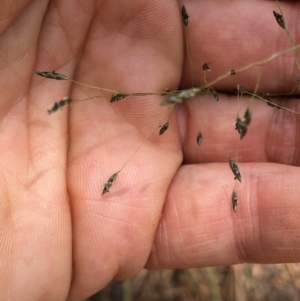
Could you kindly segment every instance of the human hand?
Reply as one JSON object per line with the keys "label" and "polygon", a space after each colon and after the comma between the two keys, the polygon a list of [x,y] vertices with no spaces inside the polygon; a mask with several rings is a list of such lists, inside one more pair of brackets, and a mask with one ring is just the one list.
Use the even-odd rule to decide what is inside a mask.
{"label": "human hand", "polygon": [[[270,107],[260,99],[252,101],[253,118],[246,137],[241,141],[234,127],[238,105],[242,105],[239,114],[243,115],[249,103],[246,97],[238,104],[236,95],[226,95],[238,84],[242,85],[249,91],[257,90],[267,93],[280,93],[291,90],[297,82],[298,72],[293,55],[289,54],[280,56],[267,64],[263,64],[227,78],[215,84],[214,88],[219,92],[220,101],[216,103],[212,95],[195,97],[179,110],[180,135],[183,147],[184,163],[177,171],[169,188],[158,232],[155,239],[153,251],[148,262],[148,268],[177,268],[235,264],[243,262],[274,263],[300,261],[297,252],[300,242],[298,238],[299,186],[300,173],[299,138],[299,114]],[[187,33],[190,55],[194,68],[196,85],[202,78],[200,74],[202,64],[209,61],[211,68],[205,81],[209,82],[232,69],[243,67],[250,63],[269,58],[272,54],[290,47],[290,43],[284,31],[276,23],[272,10],[278,10],[275,2],[261,1],[254,2],[222,1],[192,1],[185,4],[191,18]],[[232,210],[231,193],[235,186],[232,173],[228,165],[228,158],[237,159],[242,176],[242,184],[236,183],[239,203],[236,215]],[[285,14],[287,27],[293,33],[299,3],[281,4],[282,9]],[[298,99],[281,97],[278,104],[299,113],[300,107]],[[187,86],[191,78],[188,59],[185,57],[185,66],[181,86]],[[200,127],[202,131],[203,141],[200,149],[196,143],[196,135]],[[291,35],[297,44],[299,37]]]}
{"label": "human hand", "polygon": [[[184,59],[182,29],[178,4],[174,2],[147,1],[73,1],[27,2],[23,2],[12,8],[10,3],[2,10],[1,39],[2,70],[0,83],[4,100],[1,104],[1,191],[3,196],[1,204],[1,291],[4,299],[18,299],[22,293],[23,300],[66,300],[80,300],[102,288],[113,278],[125,278],[135,274],[146,265],[150,268],[192,267],[252,261],[273,262],[296,261],[297,239],[297,178],[298,168],[281,165],[257,163],[239,164],[244,182],[238,189],[240,201],[237,216],[232,213],[230,199],[233,177],[225,161],[222,151],[200,157],[193,146],[198,119],[192,116],[187,121],[184,107],[179,109],[177,128],[175,114],[171,116],[170,127],[162,137],[153,134],[120,174],[108,194],[101,196],[105,181],[122,166],[161,116],[160,97],[129,98],[113,105],[103,98],[77,103],[51,116],[47,116],[46,111],[55,101],[67,95],[77,99],[90,96],[91,89],[38,78],[32,71],[56,70],[78,80],[94,85],[127,92],[162,91],[166,88],[176,89],[181,80],[188,76],[187,59],[182,73],[182,64]],[[189,25],[188,35],[203,33],[201,40],[190,39],[191,55],[194,66],[200,66],[213,32],[217,53],[205,59],[217,66],[221,66],[223,46],[232,44],[231,40],[219,41],[224,26],[230,17],[218,11],[219,25],[207,17],[210,27],[203,26],[203,18],[190,19],[191,25],[199,22],[200,29]],[[260,115],[260,120],[253,123],[253,136],[246,145],[252,149],[240,148],[239,162],[250,160],[256,162],[271,160],[286,163],[290,152],[280,161],[282,152],[274,152],[271,157],[261,157],[265,150],[273,151],[262,143],[264,137],[259,126],[266,124],[265,115]],[[223,96],[219,103],[205,104],[205,112],[218,132],[208,146],[218,141],[226,146],[238,135],[233,131],[226,138],[222,121],[214,117],[217,105],[232,113],[236,102]],[[222,2],[202,3],[196,2],[185,4],[190,14],[208,14],[205,5],[219,6]],[[271,118],[279,113],[259,102],[256,106]],[[241,63],[236,60],[237,53],[244,54],[233,46],[232,61],[226,60],[226,66]],[[268,128],[270,140],[282,145],[273,135],[281,136],[282,132]],[[195,97],[191,105],[201,113],[202,107]],[[254,26],[243,19],[244,28],[248,33]],[[268,2],[262,2],[259,9],[267,11]],[[258,74],[249,72],[251,78],[253,86]],[[236,14],[234,4],[229,4],[231,14]],[[235,121],[224,113],[226,123]],[[233,153],[238,145],[235,141],[231,146]],[[266,55],[256,49],[258,58]],[[180,166],[182,158],[190,164]],[[281,194],[274,190],[274,178],[277,187]],[[208,165],[202,162],[221,162]],[[296,155],[293,164],[298,166]],[[253,156],[253,145],[257,148]]]}
{"label": "human hand", "polygon": [[148,258],[159,221],[168,186],[181,160],[179,139],[167,138],[156,145],[155,141],[147,142],[113,187],[113,191],[102,197],[102,191],[105,181],[127,158],[144,137],[159,114],[159,97],[137,98],[113,106],[104,98],[75,104],[48,117],[46,109],[65,95],[78,99],[91,95],[91,89],[48,80],[36,76],[33,71],[54,70],[62,72],[77,80],[104,87],[136,91],[160,91],[171,85],[178,85],[183,55],[180,16],[177,2],[163,4],[159,1],[26,1],[14,6],[8,2],[2,10],[1,39],[1,87],[2,91],[0,144],[2,149],[1,164],[1,276],[0,289],[3,300],[18,300],[22,295],[22,300],[80,300],[94,293],[106,285],[114,277],[130,277],[143,268]]}

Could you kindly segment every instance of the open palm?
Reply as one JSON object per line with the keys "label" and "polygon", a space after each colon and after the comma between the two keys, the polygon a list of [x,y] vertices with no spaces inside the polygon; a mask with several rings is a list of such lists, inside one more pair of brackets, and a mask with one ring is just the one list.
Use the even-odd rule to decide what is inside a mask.
{"label": "open palm", "polygon": [[[15,6],[8,2],[1,12],[0,37],[1,68],[0,87],[2,91],[0,137],[1,158],[0,183],[1,194],[0,287],[4,300],[49,300],[81,300],[105,286],[111,279],[130,277],[146,266],[150,268],[173,268],[236,263],[242,261],[280,262],[287,261],[299,261],[295,252],[300,242],[296,233],[299,227],[297,215],[299,168],[267,163],[240,163],[245,183],[240,187],[242,204],[239,208],[239,218],[232,213],[230,206],[230,195],[233,184],[233,176],[228,168],[224,152],[205,152],[200,156],[193,132],[197,133],[197,115],[189,114],[190,107],[182,108],[172,115],[169,130],[161,137],[155,132],[120,174],[109,193],[102,196],[103,185],[113,173],[119,170],[161,117],[160,96],[132,97],[112,105],[108,102],[109,94],[64,82],[57,82],[37,77],[32,71],[55,70],[79,81],[123,92],[151,92],[177,88],[188,84],[188,62],[184,55],[182,28],[178,3],[174,1],[74,1],[63,1],[21,1]],[[278,140],[283,131],[262,132],[258,125],[253,128],[253,139],[240,152],[239,161],[257,162],[270,161],[299,165],[299,139],[294,139],[299,122],[296,118],[286,140]],[[192,102],[193,109],[198,110],[204,121],[206,115],[218,131],[213,140],[206,142],[212,147],[217,140],[221,149],[229,144],[228,153],[236,151],[237,143],[232,143],[235,132],[227,136],[223,123],[234,123],[229,113],[237,104],[224,95],[219,104],[224,112],[223,119],[216,118],[213,100],[202,109],[197,97]],[[201,66],[210,40],[210,28],[214,28],[216,49],[228,45],[231,41],[220,40],[222,25],[211,21],[210,27],[204,27],[201,40],[197,40],[191,48],[191,55],[196,66]],[[65,95],[80,100],[95,95],[102,96],[87,102],[79,102],[48,117],[46,110]],[[258,116],[257,125],[274,118],[268,107],[257,104],[262,113]],[[220,66],[222,57],[211,51],[209,60]],[[200,2],[204,8],[205,1],[190,1],[190,9],[196,14]],[[232,61],[228,55],[226,65],[244,63],[235,59],[236,53],[232,51]],[[221,5],[221,1],[210,1],[204,12]],[[199,32],[196,26],[191,28],[190,39]],[[250,73],[250,85],[255,86],[256,75]],[[258,1],[266,10],[271,7],[268,2]],[[272,150],[265,141],[265,137],[274,142]],[[269,52],[259,50],[258,55],[263,57]],[[231,16],[219,14],[219,21]],[[203,12],[202,22],[210,22]],[[253,25],[245,22],[245,30]],[[181,165],[182,158],[189,164]]]}

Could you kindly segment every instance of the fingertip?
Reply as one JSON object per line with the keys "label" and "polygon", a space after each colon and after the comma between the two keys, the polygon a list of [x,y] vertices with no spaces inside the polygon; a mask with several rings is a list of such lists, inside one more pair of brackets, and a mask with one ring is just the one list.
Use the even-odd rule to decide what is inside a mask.
{"label": "fingertip", "polygon": [[298,201],[297,182],[300,178],[298,168],[276,164],[241,164],[245,182],[236,186],[239,201],[236,213],[232,209],[231,195],[234,188],[232,176],[223,163],[217,164],[190,165],[182,167],[172,184],[166,201],[162,218],[147,265],[148,268],[187,268],[234,264],[245,262],[277,263],[282,262],[299,262],[298,250],[300,246],[300,240],[297,234],[299,230],[299,210],[300,205]]}

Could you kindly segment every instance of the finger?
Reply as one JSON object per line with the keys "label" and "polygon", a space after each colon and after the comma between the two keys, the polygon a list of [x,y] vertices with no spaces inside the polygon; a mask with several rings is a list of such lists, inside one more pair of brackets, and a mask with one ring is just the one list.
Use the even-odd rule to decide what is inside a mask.
{"label": "finger", "polygon": [[[47,114],[47,109],[51,108],[53,104],[66,96],[70,96],[71,87],[70,82],[42,79],[35,76],[29,106],[31,112],[29,133],[36,148],[34,149],[35,153],[43,146],[45,156],[51,157],[52,161],[48,160],[52,174],[52,178],[48,179],[49,189],[45,193],[50,206],[54,207],[53,214],[48,217],[48,221],[45,225],[46,230],[42,231],[43,236],[49,229],[49,223],[56,228],[55,235],[51,234],[56,244],[47,243],[53,250],[51,255],[54,259],[47,261],[51,268],[53,280],[46,283],[52,288],[56,287],[61,299],[66,299],[69,293],[72,277],[73,260],[72,255],[72,224],[67,183],[67,155],[69,139],[68,107],[53,114]],[[52,1],[49,5],[40,34],[36,62],[34,70],[41,71],[55,71],[63,73],[72,78],[76,69],[82,46],[88,30],[93,12],[93,4],[88,1]],[[41,165],[46,160],[41,156]]]}
{"label": "finger", "polygon": [[243,184],[237,187],[239,203],[237,214],[231,208],[232,175],[225,164],[218,164],[187,165],[182,167],[175,177],[168,194],[160,224],[147,266],[152,269],[198,267],[234,264],[245,262],[271,263],[288,262],[298,262],[300,241],[298,235],[300,224],[298,214],[300,208],[298,197],[299,193],[298,184],[300,176],[299,168],[275,164],[240,164],[243,171]]}
{"label": "finger", "polygon": [[[240,162],[273,162],[292,165],[300,165],[300,157],[297,146],[299,143],[300,115],[291,111],[270,107],[260,100],[251,100],[244,98],[239,103],[240,109],[238,110],[238,104],[237,96],[228,96],[220,93],[220,102],[216,103],[211,95],[195,97],[183,106],[179,107],[179,119],[180,131],[184,154],[185,163],[223,162],[228,161],[228,158],[236,159]],[[235,122],[238,113],[243,119],[245,111],[250,106],[252,113],[251,124],[247,127],[247,132],[244,138],[240,140],[240,135],[236,129]],[[298,99],[288,100],[288,107],[294,111],[300,112],[300,105]],[[202,142],[200,146],[197,143],[197,133],[202,132]],[[280,105],[285,106],[286,102],[282,101]]]}
{"label": "finger", "polygon": [[[186,31],[194,73],[195,83],[199,85],[203,84],[201,68],[204,63],[209,62],[211,69],[207,76],[208,82],[233,69],[237,69],[259,60],[269,57],[280,50],[290,48],[290,41],[285,32],[277,23],[273,15],[273,10],[278,11],[277,3],[270,1],[217,1],[191,1],[186,5],[190,18],[189,26]],[[246,89],[253,90],[260,74],[259,88],[270,93],[289,91],[297,84],[299,70],[290,51],[267,64],[254,67],[234,76],[230,76],[214,85],[215,90],[226,90],[236,88],[237,84],[243,85]],[[287,27],[293,34],[299,9],[299,2],[280,3],[285,19]],[[186,58],[184,71],[183,84],[190,86],[190,68],[188,58]],[[298,36],[291,36],[296,42]]]}
{"label": "finger", "polygon": [[[113,104],[108,103],[111,93],[102,93],[104,97],[88,102],[75,104],[72,109],[72,118],[69,179],[74,221],[74,259],[76,263],[71,300],[74,295],[83,297],[96,292],[115,276],[119,277],[127,277],[139,271],[146,262],[161,212],[167,188],[181,160],[180,146],[175,123],[163,136],[158,136],[159,126],[168,120],[168,114],[162,120],[158,118],[170,109],[159,107],[160,97],[129,97]],[[164,3],[160,1],[125,1],[121,11],[119,1],[105,1],[96,10],[94,22],[89,33],[76,79],[95,85],[123,92],[144,92],[162,91],[179,83],[182,60],[181,27],[178,7],[176,3]],[[108,193],[101,197],[104,184],[112,174],[119,170],[152,130],[153,134],[121,172]],[[78,88],[76,92],[79,97],[93,95],[91,90]]]}
{"label": "finger", "polygon": [[[56,299],[66,298],[69,289],[71,274],[71,226],[65,178],[67,137],[66,118],[51,120],[46,111],[50,99],[67,89],[50,87],[45,79],[39,79],[33,75],[34,68],[47,68],[45,56],[57,57],[56,61],[63,64],[64,48],[61,49],[63,37],[59,27],[58,16],[61,11],[61,6],[51,3],[47,12],[48,2],[34,1],[28,5],[1,35],[1,65],[0,86],[3,99],[1,103],[1,132],[0,145],[2,153],[0,162],[1,166],[1,189],[3,198],[1,202],[1,220],[3,224],[1,236],[2,264],[1,291],[4,299],[18,299],[21,293],[24,299],[36,300],[46,296]],[[72,7],[68,4],[67,13],[70,13]],[[58,25],[53,31],[53,24]],[[40,52],[37,59],[37,48]],[[57,52],[63,55],[58,58]],[[44,33],[48,38],[43,38]]]}
{"label": "finger", "polygon": [[[39,282],[41,290],[30,291],[31,283],[36,283],[40,280],[41,273],[46,273],[48,265],[43,264],[44,259],[37,255],[45,255],[48,251],[48,240],[49,236],[45,235],[47,222],[41,216],[46,218],[51,210],[46,198],[44,193],[41,194],[41,186],[39,180],[43,176],[47,177],[49,173],[42,173],[48,168],[44,165],[42,170],[30,159],[32,154],[30,149],[32,145],[28,133],[27,93],[35,57],[34,48],[37,41],[40,27],[48,3],[39,3],[31,4],[15,19],[14,23],[7,26],[1,35],[1,65],[0,86],[2,98],[1,105],[1,126],[0,146],[2,155],[0,160],[1,168],[1,234],[1,247],[1,268],[0,285],[3,299],[19,298],[21,292],[30,298],[37,299],[41,296],[41,291],[46,287],[43,281]],[[52,282],[52,274],[47,281]],[[51,243],[56,244],[55,239]]]}
{"label": "finger", "polygon": [[[299,126],[299,116],[293,112],[269,107],[260,99],[250,101],[248,97],[244,95],[239,102],[237,97],[219,93],[220,102],[216,103],[213,96],[198,97],[185,104],[179,111],[181,141],[183,145],[185,162],[192,163],[223,161],[227,161],[228,157],[237,159],[238,149],[238,160],[246,162],[252,161],[257,162],[265,161],[296,165],[300,162],[297,150]],[[210,63],[211,71],[206,73],[206,81],[209,82],[233,68],[238,68],[270,56],[280,50],[290,47],[290,41],[283,29],[279,27],[273,15],[273,10],[279,10],[275,3],[266,1],[257,1],[257,7],[251,3],[252,9],[249,9],[247,2],[218,1],[200,3],[192,0],[186,7],[190,14],[190,21],[186,31],[194,77],[199,79],[196,83],[200,85],[204,83],[202,65],[206,62]],[[291,52],[280,56],[269,63],[254,67],[232,77],[227,78],[213,85],[214,89],[230,91],[238,84],[253,92],[255,88],[264,92],[289,92],[295,87],[298,76],[297,65]],[[235,121],[238,115],[242,117],[248,106],[252,111],[252,120],[245,137],[241,141],[239,133],[235,129]],[[281,3],[282,9],[284,13],[287,27],[293,32],[294,21],[296,17],[294,13],[298,8],[297,3],[289,4]],[[286,107],[295,112],[300,112],[299,102],[294,98],[278,99],[280,106]],[[190,85],[190,62],[186,57],[185,64],[183,85]],[[196,137],[200,130],[203,137],[201,147],[197,146]],[[297,41],[297,35],[292,37]]]}

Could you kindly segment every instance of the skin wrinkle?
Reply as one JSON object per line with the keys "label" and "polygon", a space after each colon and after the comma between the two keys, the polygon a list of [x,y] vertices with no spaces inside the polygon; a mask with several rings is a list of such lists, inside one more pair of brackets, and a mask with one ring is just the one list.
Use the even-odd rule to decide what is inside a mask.
{"label": "skin wrinkle", "polygon": [[[167,243],[167,255],[168,253],[167,260],[169,261],[167,261],[172,267],[175,264],[176,260],[175,260],[173,255],[172,257],[172,252],[174,251],[172,247],[169,246],[173,246],[172,245],[169,240],[169,236],[172,236],[167,234],[171,232],[167,230],[170,228],[168,226],[166,221],[165,224],[165,230],[166,228],[165,240]],[[162,265],[161,265],[162,267],[164,266]]]}
{"label": "skin wrinkle", "polygon": [[[263,258],[267,258],[267,254],[269,253],[269,249],[270,247],[269,243],[266,243],[265,240],[266,239],[268,240],[269,237],[264,237],[261,235],[265,233],[262,232],[258,232],[259,236],[258,239],[260,248],[259,251]],[[274,220],[276,220],[272,217],[274,216],[273,210],[274,210],[278,211],[277,206],[269,212],[269,216],[267,218],[269,221]],[[266,223],[263,219],[260,223],[262,213],[258,212],[258,221],[259,225],[262,224],[266,224]],[[262,187],[261,189],[268,189],[263,186],[264,180],[265,179],[260,179],[258,182],[260,183]],[[275,176],[276,186],[281,185],[281,183],[279,179],[276,179],[276,174]],[[283,255],[278,256],[281,258],[282,256]],[[276,213],[275,217],[278,216]],[[273,232],[275,230],[274,228]]]}
{"label": "skin wrinkle", "polygon": [[[255,220],[259,221],[259,217],[255,216],[257,213],[257,206],[254,207],[252,206],[257,204],[257,199],[256,195],[257,193],[255,189],[252,188],[257,187],[257,184],[260,183],[257,177],[253,177],[251,174],[248,178],[251,176],[251,186],[247,185],[246,191],[247,192],[242,195],[251,196],[247,199],[250,199],[249,203],[249,207],[247,211],[247,218],[250,221],[246,223],[254,226],[254,222]],[[249,252],[248,244],[252,245],[251,241],[252,242],[255,242],[257,239],[254,237],[248,238],[245,242],[246,235],[243,227],[238,228],[240,229],[244,232],[242,236],[244,239],[241,243],[237,245],[237,256],[240,260],[241,258],[241,262],[247,262],[247,260],[251,259],[251,255]],[[260,237],[259,236],[258,241],[261,243],[258,245],[262,245],[262,241]],[[240,234],[238,239],[237,237],[237,243],[240,239]]]}
{"label": "skin wrinkle", "polygon": [[[72,58],[72,56],[70,60],[71,62]],[[67,37],[67,41],[68,43],[68,39]],[[70,48],[70,44],[68,44],[69,46]],[[66,63],[63,64],[66,65]],[[75,67],[72,68],[75,69]],[[72,87],[68,88],[71,89],[71,88]],[[70,283],[70,285],[71,285],[71,284]]]}
{"label": "skin wrinkle", "polygon": [[[30,134],[30,128],[29,106],[30,104],[27,97],[23,101],[26,105],[25,111],[26,113],[26,123],[29,124],[28,133],[27,138],[28,136],[28,139],[26,145],[27,150],[27,154],[29,154],[29,157],[27,161],[27,166],[26,171],[27,169],[27,175],[26,177],[28,180],[31,167],[30,169],[31,162],[34,162],[35,160],[32,156],[32,152],[29,150],[33,149],[31,145],[32,144],[30,136],[31,137],[32,137]],[[31,85],[30,86],[28,82],[27,88],[27,90],[25,95],[30,95],[30,91]],[[31,72],[32,68],[34,65],[34,61],[33,59],[30,67],[27,72],[27,73]],[[40,28],[43,20],[43,18],[40,18],[39,23],[40,24],[37,24],[36,28]],[[36,33],[35,38],[36,43],[38,42],[38,38],[40,35],[40,31]],[[25,78],[28,78],[30,82],[30,79],[33,77],[29,76]],[[31,185],[26,185],[27,187]],[[28,46],[31,47],[33,46]]]}
{"label": "skin wrinkle", "polygon": [[[232,220],[226,219],[226,222],[228,226],[229,230],[229,231],[231,235],[229,235],[230,239],[229,241],[230,249],[234,250],[238,250],[237,249],[236,241],[237,243],[236,237],[236,233],[234,225],[234,222]],[[235,251],[232,255],[232,258],[236,258],[239,259],[238,254],[239,253]],[[238,224],[240,224],[240,219],[238,219]],[[231,260],[234,262],[234,259]]]}
{"label": "skin wrinkle", "polygon": [[[179,229],[184,230],[181,227],[180,222],[178,221],[180,221],[178,212],[177,208],[176,203],[173,203],[174,213],[175,211],[176,224],[178,228]],[[180,237],[182,244],[184,241],[182,234],[182,231],[180,231]]]}
{"label": "skin wrinkle", "polygon": [[[1,229],[5,231],[5,236],[1,235],[0,254],[5,254],[4,258],[6,263],[10,263],[6,267],[6,271],[2,274],[5,276],[3,281],[0,274],[0,280],[4,282],[4,285],[9,288],[6,292],[2,292],[2,298],[9,298],[10,294],[9,282],[12,280],[13,268],[15,263],[14,241],[13,229],[14,227],[12,216],[12,209],[9,201],[4,203],[9,208],[5,212],[9,211],[4,220],[1,213],[1,220],[5,225],[0,227]],[[5,183],[1,184],[1,188],[5,186],[6,195],[8,195],[7,189],[8,185],[5,177],[1,177]],[[3,268],[2,257],[0,259],[1,270]],[[4,194],[2,193],[2,196],[4,200]],[[8,227],[8,231],[4,230]],[[1,203],[1,207],[3,206]],[[5,249],[7,250],[5,253]]]}
{"label": "skin wrinkle", "polygon": [[[166,254],[163,255],[167,257],[167,258],[166,262],[171,262],[171,249],[169,245],[168,234],[167,236],[168,231],[167,224],[163,216],[159,225],[160,233],[159,237],[155,240],[155,245],[157,240],[162,240],[162,237],[164,237],[163,242],[167,245],[166,247],[167,251]],[[156,260],[158,264],[158,269],[162,269],[163,268],[163,264],[160,263],[159,258],[155,255],[156,256]],[[164,231],[162,230],[165,229]],[[156,247],[155,248],[156,250]],[[167,256],[166,255],[167,253]]]}

